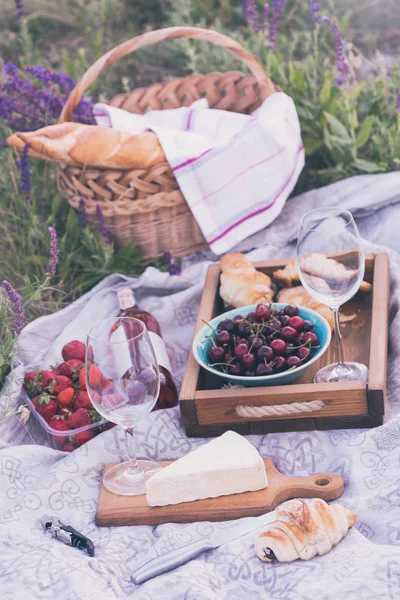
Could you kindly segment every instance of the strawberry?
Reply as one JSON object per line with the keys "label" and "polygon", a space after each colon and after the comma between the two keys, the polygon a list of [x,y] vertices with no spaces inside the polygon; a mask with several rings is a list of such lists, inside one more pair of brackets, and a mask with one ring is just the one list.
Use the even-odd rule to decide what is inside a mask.
{"label": "strawberry", "polygon": [[86,383],[86,368],[83,368],[79,373],[78,382],[79,386],[81,389],[81,390],[85,391],[87,390]]}
{"label": "strawberry", "polygon": [[85,344],[78,340],[74,340],[66,344],[62,349],[62,357],[66,362],[72,359],[76,359],[85,362],[85,353],[86,349]]}
{"label": "strawberry", "polygon": [[90,430],[85,430],[74,435],[72,438],[73,443],[77,446],[80,446],[92,439],[95,435],[92,430],[88,429]]}
{"label": "strawberry", "polygon": [[68,452],[73,452],[75,450],[75,446],[69,443],[65,444],[60,448],[61,451]]}
{"label": "strawberry", "polygon": [[34,407],[36,408],[37,403],[39,396],[37,396],[31,399],[31,400]]}
{"label": "strawberry", "polygon": [[106,411],[111,411],[121,405],[124,401],[124,399],[122,395],[118,393],[113,393],[115,394],[108,394],[104,396],[103,395],[102,402],[103,406]]}
{"label": "strawberry", "polygon": [[68,361],[60,364],[57,368],[58,373],[71,379],[74,378],[78,378],[79,372],[83,366],[83,364],[80,360],[76,359],[71,359]]}
{"label": "strawberry", "polygon": [[[53,429],[57,431],[69,431],[69,427],[67,421],[61,416],[56,415],[48,421],[49,426]],[[58,444],[64,444],[68,436],[66,435],[58,435],[54,434],[52,437],[56,440]]]}
{"label": "strawberry", "polygon": [[92,405],[91,401],[87,392],[82,390],[78,392],[75,399],[74,404],[75,409],[83,408],[92,409]]}
{"label": "strawberry", "polygon": [[88,378],[90,387],[94,388],[99,387],[101,386],[103,381],[103,377],[102,373],[97,365],[93,364],[89,367],[89,376]]}
{"label": "strawberry", "polygon": [[34,396],[42,391],[41,384],[41,375],[40,371],[31,371],[25,374],[24,379],[23,387],[30,397]]}
{"label": "strawberry", "polygon": [[57,412],[58,408],[57,404],[51,396],[47,394],[43,394],[37,399],[36,408],[37,412],[48,422],[52,419]]}
{"label": "strawberry", "polygon": [[72,382],[69,378],[62,375],[56,375],[55,380],[49,388],[52,394],[57,395],[64,390],[68,388],[72,388],[73,387],[73,383]]}
{"label": "strawberry", "polygon": [[91,416],[89,410],[84,408],[80,408],[69,415],[68,420],[68,425],[73,429],[85,426],[91,424],[92,422]]}
{"label": "strawberry", "polygon": [[52,370],[44,370],[41,375],[42,391],[44,392],[48,390],[52,392],[51,386],[55,385],[56,372]]}
{"label": "strawberry", "polygon": [[57,400],[59,404],[59,405],[64,407],[70,405],[73,399],[75,394],[75,390],[70,387],[63,390],[57,395]]}

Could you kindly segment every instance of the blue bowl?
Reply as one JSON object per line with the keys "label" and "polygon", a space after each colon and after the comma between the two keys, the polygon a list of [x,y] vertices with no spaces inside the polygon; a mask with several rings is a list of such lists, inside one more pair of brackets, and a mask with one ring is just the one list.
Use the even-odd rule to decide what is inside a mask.
{"label": "blue bowl", "polygon": [[[248,387],[271,386],[284,385],[292,382],[305,372],[308,368],[326,352],[331,340],[331,329],[327,321],[320,315],[314,311],[305,307],[298,307],[298,311],[299,316],[312,322],[315,328],[315,332],[320,342],[320,348],[313,350],[312,358],[306,363],[292,370],[271,375],[252,377],[230,375],[221,371],[214,367],[208,366],[209,361],[207,353],[212,343],[210,339],[207,339],[211,332],[210,326],[206,325],[198,332],[194,339],[192,348],[195,359],[203,368],[235,385],[242,385]],[[252,305],[231,310],[216,317],[208,323],[215,330],[221,321],[228,318],[232,319],[237,315],[241,314],[245,316],[256,309],[256,305]],[[281,310],[285,308],[286,304],[280,303],[273,303],[273,308]]]}

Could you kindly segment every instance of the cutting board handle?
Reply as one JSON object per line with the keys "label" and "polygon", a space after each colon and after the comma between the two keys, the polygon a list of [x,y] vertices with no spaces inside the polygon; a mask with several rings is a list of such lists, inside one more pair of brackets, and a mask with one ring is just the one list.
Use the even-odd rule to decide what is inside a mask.
{"label": "cutting board handle", "polygon": [[267,508],[271,510],[281,503],[290,498],[300,497],[305,498],[321,498],[326,501],[337,499],[344,492],[344,481],[342,477],[336,473],[326,472],[300,477],[287,476],[278,471],[271,459],[264,459],[267,469],[270,486],[269,485],[270,497],[270,504]]}

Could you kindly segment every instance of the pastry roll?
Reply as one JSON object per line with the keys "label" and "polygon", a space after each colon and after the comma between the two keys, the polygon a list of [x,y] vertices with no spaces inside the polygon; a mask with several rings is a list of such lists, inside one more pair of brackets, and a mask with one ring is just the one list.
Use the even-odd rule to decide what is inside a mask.
{"label": "pastry roll", "polygon": [[282,504],[276,509],[277,519],[269,524],[267,530],[257,536],[255,543],[255,551],[258,557],[264,562],[269,562],[276,560],[283,562],[290,562],[297,559],[308,560],[317,555],[327,554],[331,549],[343,539],[349,529],[353,526],[357,519],[355,514],[343,506],[338,504],[329,505],[321,499],[314,499],[308,503],[301,499],[294,499]]}
{"label": "pastry roll", "polygon": [[271,287],[271,280],[269,276],[255,269],[251,262],[242,254],[237,253],[233,253],[221,257],[220,264],[222,272],[221,277],[220,296],[226,303],[236,308],[255,304],[260,302],[267,303],[271,303],[274,293]]}

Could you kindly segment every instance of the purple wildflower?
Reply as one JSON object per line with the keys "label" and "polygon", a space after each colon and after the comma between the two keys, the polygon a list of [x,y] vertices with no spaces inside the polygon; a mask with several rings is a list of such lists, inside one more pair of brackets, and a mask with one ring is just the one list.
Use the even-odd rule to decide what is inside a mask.
{"label": "purple wildflower", "polygon": [[168,266],[168,271],[170,275],[181,275],[182,271],[182,268],[180,264],[172,263]]}
{"label": "purple wildflower", "polygon": [[322,17],[317,21],[320,23],[327,23],[331,29],[334,35],[335,42],[336,62],[336,66],[338,73],[337,81],[338,85],[342,85],[350,76],[350,69],[345,50],[343,38],[341,34],[337,24],[333,19],[326,17]]}
{"label": "purple wildflower", "polygon": [[321,8],[320,1],[318,0],[309,0],[309,6],[311,13],[312,19],[314,22],[318,22],[319,18],[318,13],[320,12]]}
{"label": "purple wildflower", "polygon": [[23,4],[23,0],[15,0],[16,13],[17,17],[18,20],[21,21],[23,20],[25,13]]}
{"label": "purple wildflower", "polygon": [[270,19],[268,39],[269,40],[271,49],[276,49],[277,45],[278,32],[280,23],[281,21],[282,13],[285,7],[286,0],[272,0],[272,7]]}
{"label": "purple wildflower", "polygon": [[84,198],[80,198],[78,211],[79,219],[82,229],[86,228],[86,227],[88,223],[88,219],[86,211],[86,206]]}
{"label": "purple wildflower", "polygon": [[2,286],[6,293],[9,300],[13,306],[14,318],[13,330],[15,334],[19,334],[24,326],[25,318],[24,310],[22,306],[21,300],[21,296],[17,293],[13,287],[7,280],[3,280]]}
{"label": "purple wildflower", "polygon": [[28,154],[30,143],[27,143],[21,153],[19,160],[17,161],[17,165],[20,171],[21,186],[21,190],[24,195],[26,200],[29,201],[32,187],[31,184],[31,169]]}
{"label": "purple wildflower", "polygon": [[163,260],[164,264],[168,266],[171,265],[171,253],[168,251],[164,251],[163,256]]}
{"label": "purple wildflower", "polygon": [[58,248],[58,241],[56,232],[53,227],[49,227],[48,230],[50,233],[50,259],[49,264],[46,270],[46,274],[50,277],[55,275],[57,265],[59,260],[59,256],[60,252]]}
{"label": "purple wildflower", "polygon": [[267,29],[266,28],[268,20],[269,8],[268,2],[264,6],[263,15],[263,19],[260,24],[259,18],[259,14],[257,5],[255,0],[241,0],[242,5],[244,14],[247,21],[251,28],[256,32]]}
{"label": "purple wildflower", "polygon": [[[26,131],[35,130],[46,125],[56,123],[67,98],[76,83],[66,73],[56,72],[37,66],[29,66],[19,69],[14,64],[8,63],[3,67],[4,82],[0,82],[0,117],[8,128],[15,131]],[[82,99],[74,113],[74,120],[93,125],[92,102]]]}
{"label": "purple wildflower", "polygon": [[101,234],[103,238],[106,245],[110,245],[111,243],[110,234],[106,224],[100,203],[96,203],[96,212],[98,220],[99,221]]}

